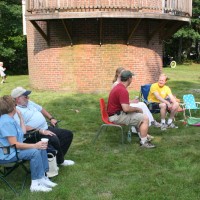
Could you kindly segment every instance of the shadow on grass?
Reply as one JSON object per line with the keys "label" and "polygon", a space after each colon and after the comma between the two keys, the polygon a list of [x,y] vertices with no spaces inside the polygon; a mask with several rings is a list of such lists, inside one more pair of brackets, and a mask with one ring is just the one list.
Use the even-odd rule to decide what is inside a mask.
{"label": "shadow on grass", "polygon": [[193,96],[197,97],[195,98],[200,100],[200,95],[197,95],[195,91],[195,89],[199,89],[199,83],[197,83],[186,81],[169,81],[169,83],[168,84],[171,89],[173,94],[178,96],[178,98],[182,99],[183,95],[186,94],[190,94],[188,93],[195,95]]}

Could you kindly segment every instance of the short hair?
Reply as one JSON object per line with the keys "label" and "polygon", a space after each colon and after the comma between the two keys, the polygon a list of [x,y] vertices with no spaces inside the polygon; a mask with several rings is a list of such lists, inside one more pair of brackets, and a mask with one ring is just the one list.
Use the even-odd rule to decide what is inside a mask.
{"label": "short hair", "polygon": [[15,107],[15,103],[14,99],[10,96],[8,95],[4,95],[6,96],[0,97],[0,115],[7,114],[11,113],[13,111]]}
{"label": "short hair", "polygon": [[165,77],[166,82],[168,79],[169,81],[169,78],[166,74],[162,73],[161,75],[160,73],[159,79],[161,77]]}
{"label": "short hair", "polygon": [[124,72],[123,70],[120,77],[122,82],[126,82],[130,77],[131,79],[134,74],[130,71],[128,70],[124,70]]}

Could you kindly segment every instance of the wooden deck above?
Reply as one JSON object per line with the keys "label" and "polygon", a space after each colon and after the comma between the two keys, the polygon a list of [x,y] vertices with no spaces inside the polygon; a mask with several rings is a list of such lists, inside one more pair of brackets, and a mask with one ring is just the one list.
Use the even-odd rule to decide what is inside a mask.
{"label": "wooden deck above", "polygon": [[26,20],[42,20],[59,19],[82,18],[142,18],[163,19],[183,21],[189,22],[192,15],[192,0],[130,0],[24,0],[26,3]]}

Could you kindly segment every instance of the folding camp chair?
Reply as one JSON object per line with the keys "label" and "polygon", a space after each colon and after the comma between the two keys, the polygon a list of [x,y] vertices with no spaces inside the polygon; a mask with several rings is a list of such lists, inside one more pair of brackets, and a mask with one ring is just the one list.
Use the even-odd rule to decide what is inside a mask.
{"label": "folding camp chair", "polygon": [[[95,143],[100,134],[104,128],[111,127],[115,127],[120,129],[121,130],[122,142],[123,145],[124,141],[124,135],[123,128],[122,126],[124,125],[115,124],[109,121],[109,117],[107,111],[105,102],[103,98],[101,98],[100,101],[100,107],[102,122],[103,120],[104,124],[102,124],[95,137],[93,141],[93,143]],[[130,133],[130,128],[132,127],[129,127],[129,135]],[[130,135],[127,136],[130,137]]]}
{"label": "folding camp chair", "polygon": [[[29,175],[30,172],[25,165],[25,161],[18,158],[17,152],[16,145],[11,145],[13,146],[0,146],[0,155],[2,152],[5,156],[5,154],[10,154],[10,148],[14,148],[15,150],[15,155],[17,159],[15,162],[4,161],[0,160],[0,179],[16,194],[18,194],[22,192],[24,188],[25,183],[28,175]],[[6,178],[9,174],[11,174],[16,168],[21,167],[25,172],[25,176],[23,178],[21,189],[21,191],[19,192],[10,184]]]}
{"label": "folding camp chair", "polygon": [[185,94],[187,95],[183,95],[183,99],[184,105],[183,103],[184,113],[184,117],[186,120],[186,110],[190,111],[189,112],[190,117],[192,116],[191,113],[192,109],[193,110],[195,111],[200,110],[200,102],[196,102],[194,96],[191,94]]}
{"label": "folding camp chair", "polygon": [[[160,109],[154,109],[153,106],[154,102],[149,102],[148,100],[148,96],[150,89],[150,88],[152,84],[146,84],[141,86],[140,95],[140,100],[144,102],[144,104],[145,102],[147,106],[152,114],[160,113]],[[183,106],[180,102],[180,106],[177,112],[177,113],[182,112],[183,112],[184,109],[182,108]],[[174,119],[175,121],[175,118]]]}
{"label": "folding camp chair", "polygon": [[152,84],[144,84],[146,85],[142,85],[140,90],[140,94],[139,97],[140,95],[140,100],[146,104],[149,109],[151,113],[155,114],[156,113],[160,113],[160,109],[153,109],[153,104],[154,104],[153,102],[149,102],[148,100],[148,96],[150,89],[150,88]]}

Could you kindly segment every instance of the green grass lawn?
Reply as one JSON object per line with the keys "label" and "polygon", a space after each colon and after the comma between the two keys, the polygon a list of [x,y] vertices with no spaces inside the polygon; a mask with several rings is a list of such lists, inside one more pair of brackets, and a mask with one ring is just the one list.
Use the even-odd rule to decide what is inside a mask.
{"label": "green grass lawn", "polygon": [[[184,117],[180,112],[175,120],[180,129],[169,130],[162,132],[158,129],[151,127],[150,132],[155,138],[152,142],[158,147],[154,149],[142,149],[139,145],[139,140],[137,136],[133,135],[131,143],[120,144],[121,135],[119,130],[114,128],[109,128],[104,132],[100,136],[95,145],[91,142],[102,122],[101,121],[99,109],[99,97],[107,98],[108,94],[69,94],[61,92],[53,92],[39,91],[32,89],[31,99],[41,104],[51,113],[57,118],[61,120],[60,126],[74,131],[74,139],[71,147],[65,159],[72,159],[77,163],[73,166],[67,167],[60,167],[59,175],[52,180],[59,184],[51,193],[30,193],[29,189],[30,185],[30,177],[29,177],[24,190],[21,196],[16,197],[12,191],[0,181],[0,199],[25,199],[42,200],[46,199],[65,200],[130,200],[196,200],[200,198],[200,128],[196,127],[186,126],[180,121]],[[172,89],[173,93],[179,98],[188,93],[194,94],[196,101],[200,101],[200,65],[178,65],[175,69],[165,68],[163,70],[170,78],[168,84]],[[0,95],[9,94],[12,89],[17,86],[22,86],[26,88],[30,88],[28,80],[28,76],[9,76],[6,84],[0,85]],[[14,176],[10,177],[11,182],[16,185],[19,181],[22,175],[19,168]],[[130,95],[139,95],[136,91]],[[159,119],[159,115],[155,115],[155,119]],[[200,116],[200,112],[195,114]]]}

